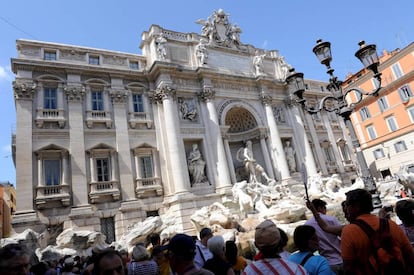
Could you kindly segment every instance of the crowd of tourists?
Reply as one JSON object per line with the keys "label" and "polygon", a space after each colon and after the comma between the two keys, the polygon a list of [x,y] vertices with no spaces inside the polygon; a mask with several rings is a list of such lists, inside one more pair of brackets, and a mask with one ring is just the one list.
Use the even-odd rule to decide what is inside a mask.
{"label": "crowd of tourists", "polygon": [[170,239],[161,241],[159,234],[154,233],[148,236],[148,242],[135,245],[131,252],[109,248],[100,251],[94,250],[91,257],[66,256],[58,261],[37,261],[33,253],[23,244],[8,244],[0,249],[0,274],[28,274],[39,275],[48,274],[69,275],[73,274],[100,275],[185,275],[196,274],[203,275],[216,274],[220,275],[245,274],[362,274],[414,274],[414,200],[406,199],[398,201],[395,206],[395,211],[402,224],[398,224],[390,219],[384,208],[378,214],[372,214],[374,209],[371,194],[363,189],[356,189],[346,193],[346,201],[341,205],[348,223],[342,224],[333,216],[327,215],[327,203],[319,199],[307,202],[307,207],[313,212],[313,217],[304,224],[296,227],[293,234],[295,251],[289,252],[285,250],[289,239],[288,235],[271,220],[264,220],[255,228],[254,237],[255,253],[250,256],[246,254],[242,256],[234,240],[225,241],[222,235],[215,235],[210,228],[203,228],[197,237],[184,234],[177,234]]}

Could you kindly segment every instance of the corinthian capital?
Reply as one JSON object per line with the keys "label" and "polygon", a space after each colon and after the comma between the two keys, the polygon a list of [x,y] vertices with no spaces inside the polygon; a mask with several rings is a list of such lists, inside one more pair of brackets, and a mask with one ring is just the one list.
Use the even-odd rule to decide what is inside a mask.
{"label": "corinthian capital", "polygon": [[211,100],[215,98],[215,92],[212,86],[204,85],[203,88],[203,90],[199,93],[199,97],[202,101],[206,101]]}
{"label": "corinthian capital", "polygon": [[69,85],[64,87],[64,91],[67,97],[68,102],[69,101],[76,102],[81,102],[83,99],[85,95],[86,91],[85,92],[85,87],[81,86],[73,86]]}
{"label": "corinthian capital", "polygon": [[155,90],[150,98],[152,102],[156,102],[160,103],[164,100],[167,99],[171,99],[175,98],[176,94],[176,89],[171,86],[167,84],[162,84],[164,85],[161,85]]}
{"label": "corinthian capital", "polygon": [[17,80],[13,82],[13,85],[14,95],[16,99],[33,99],[33,95],[36,90],[37,86],[33,81],[21,81]]}
{"label": "corinthian capital", "polygon": [[268,94],[262,92],[260,95],[260,99],[263,105],[271,105],[272,101],[272,97]]}
{"label": "corinthian capital", "polygon": [[124,90],[111,90],[110,92],[110,96],[112,100],[113,103],[126,103],[128,98],[128,92]]}

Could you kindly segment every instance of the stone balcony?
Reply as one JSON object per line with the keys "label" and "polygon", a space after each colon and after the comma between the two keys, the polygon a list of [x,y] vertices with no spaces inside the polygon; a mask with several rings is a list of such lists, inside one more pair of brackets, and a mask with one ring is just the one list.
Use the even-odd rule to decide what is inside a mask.
{"label": "stone balcony", "polygon": [[58,124],[59,128],[64,128],[66,120],[64,116],[64,110],[62,109],[37,109],[35,121],[36,125],[39,129],[43,127],[45,123],[52,123],[56,122]]}
{"label": "stone balcony", "polygon": [[161,184],[161,179],[157,177],[158,178],[152,178],[136,179],[136,190],[135,190],[137,198],[142,198],[154,196],[154,195],[159,196],[163,195],[163,188]]}
{"label": "stone balcony", "polygon": [[106,128],[110,129],[112,126],[112,121],[111,112],[99,110],[89,110],[87,111],[86,112],[86,123],[88,128],[92,128],[94,124],[101,123],[105,124],[106,126]]}
{"label": "stone balcony", "polygon": [[62,185],[40,186],[36,186],[36,195],[35,202],[38,209],[56,207],[56,204],[63,206],[69,206],[71,198],[70,190],[70,186],[66,184],[60,184]]}
{"label": "stone balcony", "polygon": [[131,128],[135,129],[138,126],[136,125],[145,124],[149,130],[152,126],[152,121],[150,118],[149,114],[145,112],[130,112],[129,115],[129,123]]}
{"label": "stone balcony", "polygon": [[120,199],[120,193],[119,182],[117,181],[103,181],[101,182],[91,182],[90,185],[90,190],[89,197],[92,203],[104,202],[111,201],[116,201]]}

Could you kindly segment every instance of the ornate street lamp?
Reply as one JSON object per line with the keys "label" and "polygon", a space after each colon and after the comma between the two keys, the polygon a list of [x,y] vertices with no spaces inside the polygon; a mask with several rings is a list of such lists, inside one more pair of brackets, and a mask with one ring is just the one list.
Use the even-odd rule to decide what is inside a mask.
{"label": "ornate street lamp", "polygon": [[[371,92],[366,92],[358,88],[350,88],[342,91],[342,82],[333,74],[334,70],[330,66],[332,59],[330,44],[319,39],[316,46],[313,48],[313,52],[319,60],[321,64],[325,65],[327,69],[327,73],[330,77],[327,88],[331,93],[320,100],[317,106],[310,107],[307,103],[303,95],[305,91],[305,87],[303,73],[296,73],[292,67],[290,74],[286,79],[288,86],[289,92],[293,100],[300,104],[302,108],[310,114],[314,114],[324,110],[330,112],[334,112],[342,117],[349,131],[352,143],[356,153],[357,160],[361,169],[361,178],[363,179],[365,187],[373,196],[374,207],[381,207],[381,202],[378,195],[374,179],[369,171],[367,163],[360,147],[355,130],[351,121],[350,117],[356,105],[362,100],[364,96],[377,96],[381,88],[381,73],[378,72],[379,60],[376,50],[376,46],[372,44],[366,46],[364,41],[359,42],[360,49],[354,54],[364,65],[368,69],[372,71],[377,82],[377,87]],[[353,91],[357,101],[349,103],[347,100],[347,95]]]}

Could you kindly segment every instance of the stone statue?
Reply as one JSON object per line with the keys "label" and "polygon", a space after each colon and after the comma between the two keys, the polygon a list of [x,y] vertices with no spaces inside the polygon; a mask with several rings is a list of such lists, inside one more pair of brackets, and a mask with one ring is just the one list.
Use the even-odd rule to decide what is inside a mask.
{"label": "stone statue", "polygon": [[203,39],[201,39],[199,43],[196,47],[196,55],[198,59],[200,66],[202,66],[207,63],[208,53],[207,54],[207,49],[205,44],[205,40]]}
{"label": "stone statue", "polygon": [[194,121],[196,120],[198,115],[197,110],[194,106],[191,106],[191,109],[187,102],[183,98],[179,98],[178,101],[179,105],[179,109],[181,116],[182,119],[187,120]]}
{"label": "stone statue", "polygon": [[263,60],[266,55],[267,54],[264,54],[260,55],[258,50],[257,52],[256,50],[256,54],[253,60],[254,68],[255,66],[255,71],[256,75],[262,75],[264,73],[263,68]]}
{"label": "stone statue", "polygon": [[242,215],[247,216],[248,213],[254,209],[254,203],[253,199],[247,192],[247,187],[248,185],[246,181],[242,181],[234,184],[232,188],[233,200],[233,201],[238,203],[240,212]]}
{"label": "stone statue", "polygon": [[295,154],[295,150],[291,147],[290,142],[291,141],[286,141],[285,144],[285,148],[284,150],[285,152],[288,165],[289,171],[292,173],[297,171],[296,166]]}
{"label": "stone statue", "polygon": [[[261,165],[257,163],[253,156],[252,145],[252,141],[248,140],[245,147],[244,148],[240,148],[237,155],[242,155],[242,160],[244,164],[246,170],[248,171],[249,175],[249,183],[261,183],[261,180],[258,180],[257,175],[261,176],[262,177],[266,180],[266,183],[274,182],[274,180],[270,178],[269,178],[264,169]],[[240,160],[240,157],[237,158]]]}
{"label": "stone statue", "polygon": [[162,32],[156,39],[155,41],[156,45],[158,59],[159,57],[161,60],[165,60],[167,56],[166,45],[167,41]]}
{"label": "stone statue", "polygon": [[414,174],[412,171],[412,170],[411,166],[407,165],[402,165],[399,170],[399,171],[396,172],[396,175],[400,184],[404,186],[404,187],[410,194],[414,194]]}
{"label": "stone statue", "polygon": [[197,183],[202,183],[207,182],[207,179],[205,175],[205,166],[206,164],[202,157],[201,153],[198,148],[198,147],[197,143],[192,145],[192,150],[189,154],[187,159],[188,161],[188,167],[190,175],[191,185],[192,186]]}
{"label": "stone statue", "polygon": [[282,72],[281,79],[284,80],[285,80],[289,73],[290,66],[286,62],[283,56],[282,55],[279,59],[280,64],[281,68],[281,74]]}

